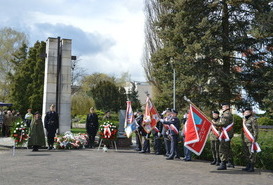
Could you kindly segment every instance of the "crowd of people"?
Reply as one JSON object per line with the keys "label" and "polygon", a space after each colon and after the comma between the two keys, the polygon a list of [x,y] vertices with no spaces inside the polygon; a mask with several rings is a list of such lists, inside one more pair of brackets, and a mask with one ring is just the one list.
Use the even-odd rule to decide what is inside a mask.
{"label": "crowd of people", "polygon": [[[166,109],[161,115],[162,117],[156,126],[158,130],[154,130],[150,133],[147,133],[143,128],[143,115],[142,110],[138,110],[135,115],[137,123],[139,125],[136,131],[136,141],[137,145],[136,150],[140,153],[150,153],[150,137],[152,133],[154,136],[154,146],[156,155],[160,155],[162,154],[166,156],[166,160],[181,160],[179,152],[178,145],[179,138],[182,138],[182,143],[185,137],[185,124],[187,120],[187,113],[183,116],[181,124],[177,116],[178,112],[173,109]],[[226,170],[227,167],[234,168],[232,150],[230,142],[234,135],[233,128],[234,120],[228,103],[223,103],[221,113],[218,110],[212,111],[212,128],[210,135],[211,150],[213,158],[211,165],[216,165],[218,170]],[[246,167],[241,170],[249,172],[254,172],[254,167],[256,159],[256,153],[258,152],[253,151],[253,144],[258,140],[258,124],[251,108],[246,108],[243,113],[243,123],[246,128],[253,137],[254,138],[251,142],[245,132],[242,133],[242,138],[245,157],[247,162]],[[182,160],[187,161],[192,161],[192,152],[188,148],[184,146],[184,156]],[[176,128],[170,128],[170,125],[174,126]],[[222,139],[219,137],[225,137]],[[166,150],[162,150],[163,147]]]}
{"label": "crowd of people", "polygon": [[[155,155],[165,155],[167,160],[181,160],[180,155],[181,155],[178,149],[178,143],[182,137],[182,143],[185,137],[185,124],[187,120],[188,113],[184,114],[181,123],[178,117],[178,111],[167,108],[161,115],[161,119],[157,122],[156,129],[149,133],[145,132],[145,122],[143,121],[144,117],[142,110],[138,110],[135,114],[135,119],[138,126],[135,132],[136,138],[136,150],[140,153],[151,153],[151,135],[153,135],[154,143]],[[216,110],[212,112],[212,128],[210,134],[211,151],[213,158],[211,165],[215,165],[218,166],[217,170],[225,170],[229,167],[234,168],[232,151],[230,142],[234,135],[233,128],[234,120],[228,103],[222,103],[222,113]],[[26,125],[30,129],[29,133],[28,146],[33,148],[33,151],[38,151],[38,147],[45,146],[45,140],[44,129],[45,127],[48,146],[48,150],[52,150],[54,145],[54,138],[59,127],[59,118],[58,114],[55,110],[55,106],[51,105],[49,110],[46,114],[44,120],[44,126],[39,112],[31,113],[31,109],[28,109],[24,118]],[[256,151],[253,152],[253,143],[256,143],[258,136],[258,124],[251,108],[247,108],[244,110],[243,125],[244,131],[242,135],[245,157],[247,161],[246,167],[242,170],[249,172],[254,172],[254,167],[256,160]],[[98,131],[99,125],[98,117],[93,106],[86,118],[86,130],[89,139],[87,148],[95,148],[95,137]],[[19,112],[7,110],[9,111],[0,111],[0,124],[2,128],[2,136],[10,136],[13,122],[20,117],[21,117]],[[184,147],[184,156],[182,160],[187,161],[192,161],[192,152],[186,147]],[[112,119],[109,111],[108,110],[103,118],[105,121]]]}

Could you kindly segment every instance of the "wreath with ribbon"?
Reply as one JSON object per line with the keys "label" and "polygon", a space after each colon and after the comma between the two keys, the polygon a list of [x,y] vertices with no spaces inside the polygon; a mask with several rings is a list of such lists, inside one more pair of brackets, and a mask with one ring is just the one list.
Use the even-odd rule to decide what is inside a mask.
{"label": "wreath with ribbon", "polygon": [[117,128],[118,127],[114,124],[108,121],[106,122],[104,122],[101,126],[100,124],[99,130],[99,134],[102,139],[107,139],[112,140],[110,139],[115,139],[118,131]]}
{"label": "wreath with ribbon", "polygon": [[14,138],[15,144],[15,145],[20,146],[21,146],[27,142],[29,134],[28,136],[28,130],[27,126],[25,122],[21,120],[19,120],[15,122],[14,125],[12,135],[13,140]]}

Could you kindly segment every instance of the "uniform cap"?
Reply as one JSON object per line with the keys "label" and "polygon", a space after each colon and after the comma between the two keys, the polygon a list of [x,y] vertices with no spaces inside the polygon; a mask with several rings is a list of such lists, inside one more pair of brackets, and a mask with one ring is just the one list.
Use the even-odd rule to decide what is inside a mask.
{"label": "uniform cap", "polygon": [[212,111],[212,113],[219,114],[220,114],[219,111],[215,110],[216,111]]}
{"label": "uniform cap", "polygon": [[171,112],[177,114],[178,114],[178,111],[174,110],[176,109],[171,109]]}

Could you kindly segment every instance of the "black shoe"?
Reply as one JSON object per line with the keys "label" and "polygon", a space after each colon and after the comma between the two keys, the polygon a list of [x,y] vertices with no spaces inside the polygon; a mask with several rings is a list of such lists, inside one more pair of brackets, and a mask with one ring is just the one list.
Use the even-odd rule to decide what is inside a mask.
{"label": "black shoe", "polygon": [[254,172],[255,170],[254,169],[254,165],[252,164],[250,164],[250,166],[248,170],[246,171],[249,172]]}
{"label": "black shoe", "polygon": [[228,162],[226,166],[229,168],[235,168],[234,164],[232,162]]}
{"label": "black shoe", "polygon": [[52,147],[48,147],[47,151],[48,150],[52,150]]}
{"label": "black shoe", "polygon": [[167,157],[166,160],[173,160],[175,158],[171,157]]}
{"label": "black shoe", "polygon": [[146,151],[143,151],[143,150],[138,153],[146,153]]}
{"label": "black shoe", "polygon": [[220,166],[216,169],[218,170],[227,170],[226,163],[224,160],[223,162],[221,162]]}
{"label": "black shoe", "polygon": [[155,155],[161,155],[161,153],[157,152],[156,151]]}
{"label": "black shoe", "polygon": [[192,161],[191,159],[183,159],[185,162]]}
{"label": "black shoe", "polygon": [[142,150],[138,148],[134,149],[137,151],[141,151]]}
{"label": "black shoe", "polygon": [[248,163],[245,168],[242,168],[242,171],[248,171],[250,168],[250,163]]}
{"label": "black shoe", "polygon": [[219,166],[220,166],[221,161],[222,160],[218,159],[216,160],[216,164],[214,165]]}
{"label": "black shoe", "polygon": [[181,160],[180,157],[175,157],[174,160],[179,161]]}

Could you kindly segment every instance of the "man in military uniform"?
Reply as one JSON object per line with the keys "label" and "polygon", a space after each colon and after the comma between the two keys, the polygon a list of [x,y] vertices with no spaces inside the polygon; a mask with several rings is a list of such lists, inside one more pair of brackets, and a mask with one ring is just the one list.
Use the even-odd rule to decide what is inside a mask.
{"label": "man in military uniform", "polygon": [[138,110],[136,116],[136,121],[138,125],[137,129],[136,130],[136,144],[137,146],[136,151],[141,151],[142,149],[142,138],[143,132],[145,132],[142,126],[143,119],[143,115],[142,110]]}
{"label": "man in military uniform", "polygon": [[[216,126],[216,125],[220,120],[219,113],[220,115],[219,111],[215,110],[217,111],[213,111],[212,114],[213,119],[212,120],[213,125],[212,126],[214,130],[215,131],[211,130],[210,135],[210,139],[211,149],[213,157],[213,162],[212,160],[211,165],[215,165],[218,166],[220,165],[220,161],[219,146],[220,145],[219,136],[220,132],[219,131],[219,127]],[[214,133],[215,132],[217,133]]]}
{"label": "man in military uniform", "polygon": [[86,130],[89,138],[88,141],[88,146],[89,148],[93,148],[94,147],[95,137],[97,133],[99,125],[98,122],[98,117],[96,113],[95,114],[95,110],[92,106],[90,109],[90,113],[87,115],[86,122]]}
{"label": "man in military uniform", "polygon": [[47,131],[47,136],[48,148],[49,150],[53,149],[54,142],[54,138],[56,134],[56,132],[59,127],[59,118],[58,114],[55,110],[55,105],[52,104],[50,107],[50,111],[47,112],[45,117],[44,120],[45,127]]}
{"label": "man in military uniform", "polygon": [[[169,136],[169,131],[166,125],[163,124],[162,130],[161,134],[163,135],[165,148],[166,154],[164,154],[168,157],[170,154],[171,142]],[[168,108],[162,113],[162,116],[166,116],[162,118],[164,119],[162,120],[166,121],[169,121],[171,117],[170,114],[171,110],[172,109]]]}
{"label": "man in military uniform", "polygon": [[171,117],[169,121],[166,121],[162,119],[160,120],[163,124],[168,125],[169,125],[170,129],[171,146],[170,155],[165,159],[169,160],[173,160],[174,158],[179,159],[180,159],[180,156],[178,152],[178,143],[179,133],[180,125],[180,121],[177,116],[178,112],[176,110],[172,109],[171,110]]}
{"label": "man in military uniform", "polygon": [[[218,127],[221,128],[221,131],[223,134],[226,129],[227,134],[226,138],[221,139],[219,148],[221,163],[217,170],[226,170],[227,168],[227,162],[232,159],[231,155],[232,156],[230,145],[230,141],[233,136],[233,130],[232,125],[233,121],[233,117],[231,113],[229,104],[227,103],[223,103],[222,106],[222,110],[223,112],[220,118],[220,121],[214,124]],[[225,139],[228,139],[226,142]]]}
{"label": "man in military uniform", "polygon": [[251,108],[247,108],[244,110],[244,114],[243,123],[245,126],[245,127],[250,133],[253,137],[254,139],[255,140],[251,141],[245,136],[245,133],[242,133],[242,137],[244,149],[245,159],[246,157],[247,163],[246,168],[241,169],[244,171],[250,172],[254,172],[254,167],[256,160],[256,151],[251,151],[252,145],[252,144],[256,142],[258,138],[258,125],[257,120],[253,115],[252,109]]}
{"label": "man in military uniform", "polygon": [[153,130],[154,139],[155,155],[161,155],[162,153],[162,139],[161,135],[162,137],[161,133],[163,128],[163,124],[159,121],[158,120],[156,127],[158,129],[157,131]]}

